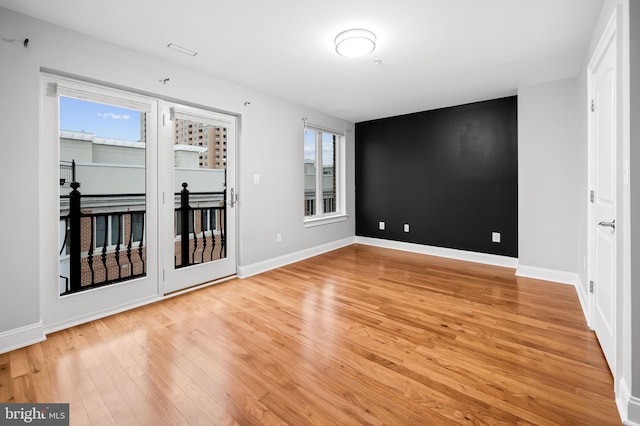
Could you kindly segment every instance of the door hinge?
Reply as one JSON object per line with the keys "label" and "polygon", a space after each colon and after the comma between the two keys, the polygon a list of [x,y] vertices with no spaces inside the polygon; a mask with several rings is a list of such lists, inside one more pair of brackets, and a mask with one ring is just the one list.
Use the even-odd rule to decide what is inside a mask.
{"label": "door hinge", "polygon": [[590,280],[592,281],[589,281],[589,292],[592,293],[594,292],[594,281]]}
{"label": "door hinge", "polygon": [[595,106],[593,98],[591,101],[591,112],[594,112],[595,110]]}
{"label": "door hinge", "polygon": [[162,203],[165,204],[165,192],[163,192],[162,195]]}
{"label": "door hinge", "polygon": [[592,189],[590,192],[590,202],[593,203],[594,203],[595,199],[595,193]]}
{"label": "door hinge", "polygon": [[164,283],[165,279],[165,271],[163,268],[162,275],[162,280]]}

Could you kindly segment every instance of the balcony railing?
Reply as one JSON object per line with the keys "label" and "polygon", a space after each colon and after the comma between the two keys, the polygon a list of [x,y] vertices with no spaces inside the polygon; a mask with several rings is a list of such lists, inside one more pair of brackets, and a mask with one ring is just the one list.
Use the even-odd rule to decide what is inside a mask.
{"label": "balcony railing", "polygon": [[[176,234],[179,238],[179,250],[176,246],[175,268],[183,268],[191,265],[208,262],[226,257],[226,242],[225,238],[226,226],[226,191],[214,192],[189,192],[186,181],[181,192],[175,194],[180,196],[180,204],[175,209]],[[192,200],[198,203],[198,207],[191,207]]]}
{"label": "balcony railing", "polygon": [[76,166],[75,159],[71,161],[60,161],[59,169],[60,168],[59,174],[60,182],[60,186],[62,186],[66,183],[76,182],[76,176],[75,174],[76,170]]}
{"label": "balcony railing", "polygon": [[[60,251],[61,260],[68,262],[68,277],[63,273],[59,274],[65,282],[65,287],[61,294],[67,294],[146,276],[146,249],[144,241],[146,210],[139,207],[144,207],[145,194],[115,194],[83,195],[77,190],[81,185],[77,182],[70,182],[71,192],[67,195],[61,195],[61,207],[68,203],[68,214],[60,216],[60,221],[64,223],[65,232]],[[121,206],[107,210],[103,207],[98,207],[101,212],[94,212],[83,206],[83,201],[93,200],[93,205],[99,204],[103,206]],[[122,199],[127,200],[128,206],[123,207]]]}
{"label": "balcony railing", "polygon": [[[60,295],[69,294],[146,276],[146,252],[145,239],[146,217],[145,194],[113,194],[85,195],[78,191],[80,184],[74,181],[69,185],[72,189],[69,194],[60,196],[61,212],[68,210],[67,214],[61,214],[60,218],[65,230],[60,249],[60,261],[69,267],[61,268],[60,278],[64,282]],[[225,225],[226,211],[226,191],[216,192],[189,192],[187,183],[182,183],[183,190],[175,195],[181,202],[175,209],[176,242],[175,249],[175,268],[181,268],[226,257]],[[192,202],[199,206],[190,207]]]}

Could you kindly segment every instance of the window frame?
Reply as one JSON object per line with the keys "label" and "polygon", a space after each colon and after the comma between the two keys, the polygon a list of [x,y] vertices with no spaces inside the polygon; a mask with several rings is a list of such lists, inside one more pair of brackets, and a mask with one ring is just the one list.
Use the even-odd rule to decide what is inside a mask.
{"label": "window frame", "polygon": [[[346,220],[348,216],[346,212],[346,200],[345,196],[346,190],[345,133],[324,127],[311,124],[305,122],[303,137],[303,148],[304,146],[304,132],[311,130],[315,132],[315,197],[311,200],[305,199],[304,182],[303,183],[303,206],[304,224],[305,228],[334,223]],[[335,212],[324,213],[325,201],[323,191],[323,181],[324,173],[322,161],[322,134],[329,134],[335,137],[335,144],[334,148],[335,152],[334,174],[335,184]],[[315,213],[311,215],[306,215],[308,201],[313,201],[315,208]],[[304,148],[303,150],[303,178],[304,176]],[[324,210],[320,213],[318,209]]]}

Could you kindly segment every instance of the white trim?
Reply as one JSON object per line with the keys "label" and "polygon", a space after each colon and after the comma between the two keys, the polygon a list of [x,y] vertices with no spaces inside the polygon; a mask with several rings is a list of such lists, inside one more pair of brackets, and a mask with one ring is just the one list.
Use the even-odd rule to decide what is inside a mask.
{"label": "white trim", "polygon": [[640,398],[635,397],[631,396],[628,400],[627,409],[627,417],[624,421],[624,424],[628,426],[640,426]]}
{"label": "white trim", "polygon": [[354,244],[354,237],[350,237],[343,239],[328,243],[318,246],[283,255],[278,257],[244,266],[238,266],[237,278],[246,278],[274,269],[309,258],[350,245]]}
{"label": "white trim", "polygon": [[337,130],[327,127],[310,123],[305,119],[303,119],[304,127],[304,129],[312,129],[317,130],[321,132],[328,133],[332,133],[336,135],[344,137],[346,135],[346,131],[342,130]]}
{"label": "white trim", "polygon": [[80,316],[47,325],[44,331],[47,334],[69,328],[82,324],[123,312],[153,303],[163,299],[161,296],[152,296],[130,303],[126,303],[96,312],[94,312],[88,315]]}
{"label": "white trim", "polygon": [[236,117],[235,115],[221,113],[207,109],[193,107],[181,104],[167,103],[170,104],[169,113],[169,117],[172,122],[176,119],[198,122],[214,127],[223,127],[228,129],[227,132],[229,132],[229,128],[233,126],[234,130]]}
{"label": "white trim", "polygon": [[237,278],[236,274],[200,284],[180,290],[174,292],[168,293],[164,295],[163,300],[167,299],[188,293],[193,291],[198,290],[214,285],[220,284],[224,282],[232,280]]}
{"label": "white trim", "polygon": [[578,274],[576,273],[550,269],[535,267],[524,265],[519,265],[516,271],[516,276],[540,280],[569,285],[575,287],[576,292],[587,326],[591,329],[590,317],[588,314],[588,306],[589,296]]}
{"label": "white trim", "polygon": [[43,72],[42,75],[55,79],[56,95],[59,96],[70,97],[87,101],[101,103],[123,108],[135,110],[143,112],[151,112],[154,99],[131,92],[124,91],[73,79],[70,79],[53,74]]}
{"label": "white trim", "polygon": [[304,225],[305,228],[313,227],[323,225],[340,222],[347,220],[349,214],[333,214],[335,215],[319,216],[312,216],[308,218],[305,218]]}
{"label": "white trim", "polygon": [[640,426],[640,399],[632,396],[624,378],[622,378],[619,383],[618,390],[615,401],[619,414],[624,425],[629,426]]}
{"label": "white trim", "polygon": [[536,267],[524,265],[519,265],[516,272],[516,276],[554,282],[576,286],[579,279],[578,275],[575,273],[557,270]]}
{"label": "white trim", "polygon": [[356,237],[356,243],[385,248],[417,253],[472,262],[510,268],[517,268],[519,259],[511,257],[481,253],[431,246],[388,240],[365,237]]}
{"label": "white trim", "polygon": [[24,347],[46,340],[46,338],[42,322],[29,325],[0,333],[0,354]]}

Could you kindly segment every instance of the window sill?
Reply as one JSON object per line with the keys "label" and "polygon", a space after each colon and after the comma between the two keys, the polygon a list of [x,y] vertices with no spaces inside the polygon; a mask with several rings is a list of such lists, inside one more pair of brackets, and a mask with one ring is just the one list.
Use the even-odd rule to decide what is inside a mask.
{"label": "window sill", "polygon": [[345,221],[348,219],[348,214],[336,214],[338,215],[325,216],[319,217],[305,218],[304,225],[305,228],[313,227],[318,226]]}

